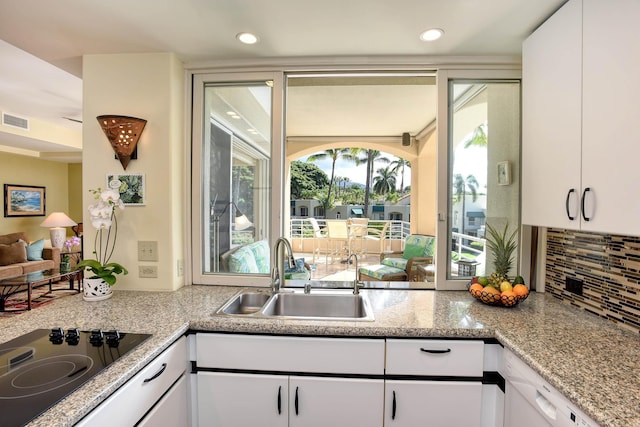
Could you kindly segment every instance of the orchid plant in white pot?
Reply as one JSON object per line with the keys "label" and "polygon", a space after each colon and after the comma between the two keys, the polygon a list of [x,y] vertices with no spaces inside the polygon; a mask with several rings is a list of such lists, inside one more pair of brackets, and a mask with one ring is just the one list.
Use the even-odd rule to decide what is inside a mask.
{"label": "orchid plant in white pot", "polygon": [[96,259],[84,259],[78,263],[78,267],[90,271],[92,275],[84,280],[84,300],[99,300],[111,297],[112,293],[110,287],[116,283],[118,274],[128,274],[127,268],[118,263],[110,261],[114,251],[118,232],[117,224],[116,209],[124,209],[124,204],[117,189],[99,189],[89,190],[94,196],[97,202],[88,207],[92,225],[96,230],[93,253]]}

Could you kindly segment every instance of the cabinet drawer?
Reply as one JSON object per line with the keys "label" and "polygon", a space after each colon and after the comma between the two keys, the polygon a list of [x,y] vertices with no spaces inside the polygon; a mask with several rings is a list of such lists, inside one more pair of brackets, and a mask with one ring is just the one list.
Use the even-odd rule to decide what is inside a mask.
{"label": "cabinet drawer", "polygon": [[476,341],[438,340],[412,340],[388,339],[386,353],[386,373],[390,375],[417,375],[440,376],[456,376],[479,377],[483,375],[483,363],[484,341]]}
{"label": "cabinet drawer", "polygon": [[[104,427],[133,425],[137,423],[142,417],[186,370],[187,366],[187,357],[186,338],[182,337],[150,363],[78,423],[78,426]],[[155,379],[145,382],[160,373]]]}
{"label": "cabinet drawer", "polygon": [[257,370],[291,372],[335,373],[340,374],[363,374],[380,375],[384,374],[385,341],[381,339],[317,338],[301,337],[239,335],[198,333],[196,341],[196,355],[198,367],[226,369]]}

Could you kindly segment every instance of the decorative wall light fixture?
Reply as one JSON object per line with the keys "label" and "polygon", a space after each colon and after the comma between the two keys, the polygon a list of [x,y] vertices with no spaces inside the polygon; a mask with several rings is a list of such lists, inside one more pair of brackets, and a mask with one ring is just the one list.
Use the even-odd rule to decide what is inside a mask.
{"label": "decorative wall light fixture", "polygon": [[101,115],[96,118],[108,139],[117,157],[125,170],[130,160],[147,121],[143,119],[133,117],[114,115]]}

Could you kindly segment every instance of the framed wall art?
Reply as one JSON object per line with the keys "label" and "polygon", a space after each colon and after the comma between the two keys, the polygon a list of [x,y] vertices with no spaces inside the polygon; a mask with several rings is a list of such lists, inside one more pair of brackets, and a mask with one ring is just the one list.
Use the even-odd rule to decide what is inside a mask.
{"label": "framed wall art", "polygon": [[145,185],[145,175],[140,173],[136,174],[107,174],[107,187],[118,190],[121,198],[125,206],[144,206],[146,202]]}
{"label": "framed wall art", "polygon": [[45,216],[45,199],[46,201],[45,187],[37,186],[30,186],[10,184],[4,184],[4,217],[17,217],[40,216]]}
{"label": "framed wall art", "polygon": [[511,184],[511,176],[510,165],[508,161],[497,162],[497,169],[498,177],[497,179],[498,185],[507,185]]}

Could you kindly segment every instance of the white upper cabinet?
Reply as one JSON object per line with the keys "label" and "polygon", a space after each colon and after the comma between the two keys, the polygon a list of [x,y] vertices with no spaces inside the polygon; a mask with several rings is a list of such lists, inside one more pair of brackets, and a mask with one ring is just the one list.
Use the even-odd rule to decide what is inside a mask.
{"label": "white upper cabinet", "polygon": [[633,184],[640,178],[640,171],[636,163],[640,153],[638,132],[634,129],[639,110],[634,101],[640,90],[640,34],[633,29],[640,12],[640,3],[636,0],[570,0],[526,40],[523,47],[523,162],[522,218],[524,224],[529,224],[616,234],[640,235],[640,198],[635,197]]}
{"label": "white upper cabinet", "polygon": [[640,33],[637,29],[640,16],[640,0],[584,0],[583,71],[583,146],[582,163],[582,186],[591,189],[591,195],[587,194],[587,205],[593,206],[593,210],[588,213],[592,219],[582,223],[582,228],[590,231],[629,235],[640,235],[640,199],[637,186],[640,181],[640,110],[638,99],[640,95]]}
{"label": "white upper cabinet", "polygon": [[581,140],[581,108],[582,72],[581,49],[582,42],[581,1],[570,1],[550,18],[523,43],[522,104],[522,133],[522,223],[527,224],[565,228],[579,228],[578,200],[580,196]]}

